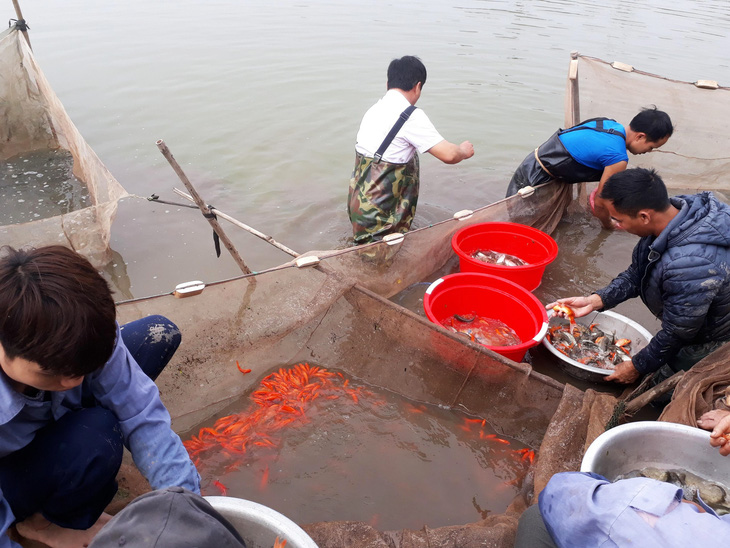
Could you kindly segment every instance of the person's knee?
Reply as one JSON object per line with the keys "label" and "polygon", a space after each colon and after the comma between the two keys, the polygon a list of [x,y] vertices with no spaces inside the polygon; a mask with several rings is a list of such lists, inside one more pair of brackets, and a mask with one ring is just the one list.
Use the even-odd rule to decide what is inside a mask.
{"label": "person's knee", "polygon": [[165,342],[173,351],[177,349],[181,342],[181,334],[180,330],[176,324],[167,318],[161,315],[153,315],[147,317],[150,340],[154,342]]}
{"label": "person's knee", "polygon": [[526,509],[520,517],[514,547],[517,548],[557,548],[547,529],[537,504],[534,505]]}

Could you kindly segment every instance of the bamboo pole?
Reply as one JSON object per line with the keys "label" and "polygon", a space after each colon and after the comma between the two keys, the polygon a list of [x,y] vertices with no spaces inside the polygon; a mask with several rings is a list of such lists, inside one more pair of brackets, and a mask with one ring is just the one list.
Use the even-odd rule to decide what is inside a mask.
{"label": "bamboo pole", "polygon": [[[222,218],[258,237],[266,241],[275,247],[288,254],[294,257],[301,255],[284,245],[278,242],[271,237],[243,223],[212,206],[209,206],[210,211]],[[173,187],[173,191],[180,196],[194,203],[194,199],[191,196],[179,189]]]}
{"label": "bamboo pole", "polygon": [[200,196],[171,153],[164,140],[160,139],[156,143],[159,149],[190,193],[195,202],[216,233],[236,262],[244,274],[251,274],[251,270],[247,267],[230,240],[226,235],[222,228]]}
{"label": "bamboo pole", "polygon": [[674,389],[685,373],[684,371],[680,371],[651,388],[645,392],[626,403],[624,414],[628,415],[632,415],[658,397]]}
{"label": "bamboo pole", "polygon": [[[571,59],[569,66],[568,78],[566,86],[564,111],[565,127],[570,128],[580,123],[579,81],[578,76],[579,53],[573,50],[570,55]],[[588,194],[585,183],[580,183],[577,187],[577,199],[579,204],[584,208],[588,208]]]}
{"label": "bamboo pole", "polygon": [[15,9],[16,14],[18,23],[22,24],[20,29],[29,47],[32,52],[32,48],[27,30],[27,24],[23,17],[18,0],[13,0],[13,4]]}

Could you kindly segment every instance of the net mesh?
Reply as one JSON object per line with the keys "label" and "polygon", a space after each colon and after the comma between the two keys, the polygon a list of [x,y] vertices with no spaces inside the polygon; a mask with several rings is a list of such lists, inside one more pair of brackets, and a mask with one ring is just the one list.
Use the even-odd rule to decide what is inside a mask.
{"label": "net mesh", "polygon": [[[462,410],[487,420],[499,434],[512,437],[536,450],[538,455],[520,493],[505,512],[474,523],[420,530],[380,531],[363,522],[326,522],[302,524],[320,547],[363,546],[441,546],[445,548],[486,544],[512,547],[520,513],[535,499],[535,495],[553,473],[577,468],[585,446],[602,432],[613,405],[596,405],[611,397],[569,388],[532,370],[528,363],[516,363],[464,339],[387,300],[409,285],[432,277],[453,255],[450,242],[455,231],[469,224],[492,221],[519,221],[549,229],[560,217],[571,198],[564,185],[547,184],[526,199],[516,196],[480,209],[464,220],[453,219],[407,233],[402,243],[391,246],[381,242],[348,250],[309,252],[322,260],[317,267],[298,268],[291,263],[273,271],[211,285],[200,295],[185,299],[163,296],[119,304],[120,322],[151,314],[164,314],[180,326],[184,341],[173,361],[157,381],[177,431],[188,431],[255,386],[261,376],[282,365],[307,362],[342,371],[358,379],[416,401]],[[139,493],[123,481],[130,498]],[[235,362],[253,372],[242,376]]]}
{"label": "net mesh", "polygon": [[105,265],[111,257],[109,246],[111,224],[116,211],[117,200],[127,194],[80,135],[44,76],[23,36],[13,27],[0,34],[0,163],[0,169],[8,170],[13,158],[33,151],[58,150],[68,151],[73,159],[73,174],[86,188],[90,205],[67,213],[18,224],[8,224],[6,219],[1,220],[0,237],[3,243],[18,247],[28,245],[37,246],[55,244],[66,245],[84,255],[97,267]]}

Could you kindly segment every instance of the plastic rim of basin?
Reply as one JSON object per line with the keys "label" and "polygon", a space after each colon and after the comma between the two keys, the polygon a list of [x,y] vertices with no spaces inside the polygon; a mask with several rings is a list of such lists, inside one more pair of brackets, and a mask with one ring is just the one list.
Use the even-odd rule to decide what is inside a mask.
{"label": "plastic rim of basin", "polygon": [[485,346],[505,357],[518,362],[522,360],[527,350],[539,344],[546,334],[548,324],[547,313],[541,302],[530,292],[523,287],[509,280],[488,274],[469,272],[447,275],[433,282],[426,291],[423,302],[426,315],[430,321],[440,326],[443,320],[456,314],[473,314],[502,321],[516,332],[522,343],[518,345],[508,346]]}
{"label": "plastic rim of basin", "polygon": [[[633,354],[647,346],[652,338],[651,333],[635,321],[611,310],[576,319],[576,322],[587,326],[598,321],[603,322],[609,319],[612,323],[613,331],[617,331],[615,326],[623,326],[620,337],[632,338],[633,344]],[[614,371],[580,363],[564,354],[552,345],[547,336],[542,342],[548,351],[560,360],[560,367],[568,374],[574,377],[591,382],[608,382],[604,379]],[[548,313],[548,325],[555,314],[551,309]],[[627,328],[631,333],[625,332]]]}
{"label": "plastic rim of basin", "polygon": [[287,541],[286,548],[317,548],[316,544],[304,530],[291,520],[282,514],[268,507],[255,502],[237,498],[224,496],[205,496],[206,500],[235,527],[248,546],[273,546],[276,537]]}
{"label": "plastic rim of basin", "polygon": [[[556,259],[558,252],[558,245],[548,234],[531,227],[517,223],[501,222],[490,222],[471,225],[461,229],[454,234],[451,241],[452,248],[459,258],[460,272],[480,272],[508,279],[532,291],[540,285],[546,266]],[[479,250],[490,250],[500,253],[505,253],[516,256],[529,264],[522,266],[510,266],[485,263],[470,256]]]}

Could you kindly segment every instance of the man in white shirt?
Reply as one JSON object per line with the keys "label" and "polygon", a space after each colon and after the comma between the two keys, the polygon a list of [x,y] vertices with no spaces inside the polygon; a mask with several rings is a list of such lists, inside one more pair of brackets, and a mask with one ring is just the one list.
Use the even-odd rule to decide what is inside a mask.
{"label": "man in white shirt", "polygon": [[362,244],[379,240],[389,233],[407,232],[415,215],[419,189],[419,168],[418,153],[428,152],[446,164],[455,164],[473,156],[474,150],[469,140],[457,145],[446,140],[441,136],[423,111],[415,108],[427,76],[426,69],[418,57],[405,56],[391,61],[387,73],[387,94],[364,114],[357,136],[355,167],[351,178],[348,202],[348,213],[352,224],[355,244]]}

